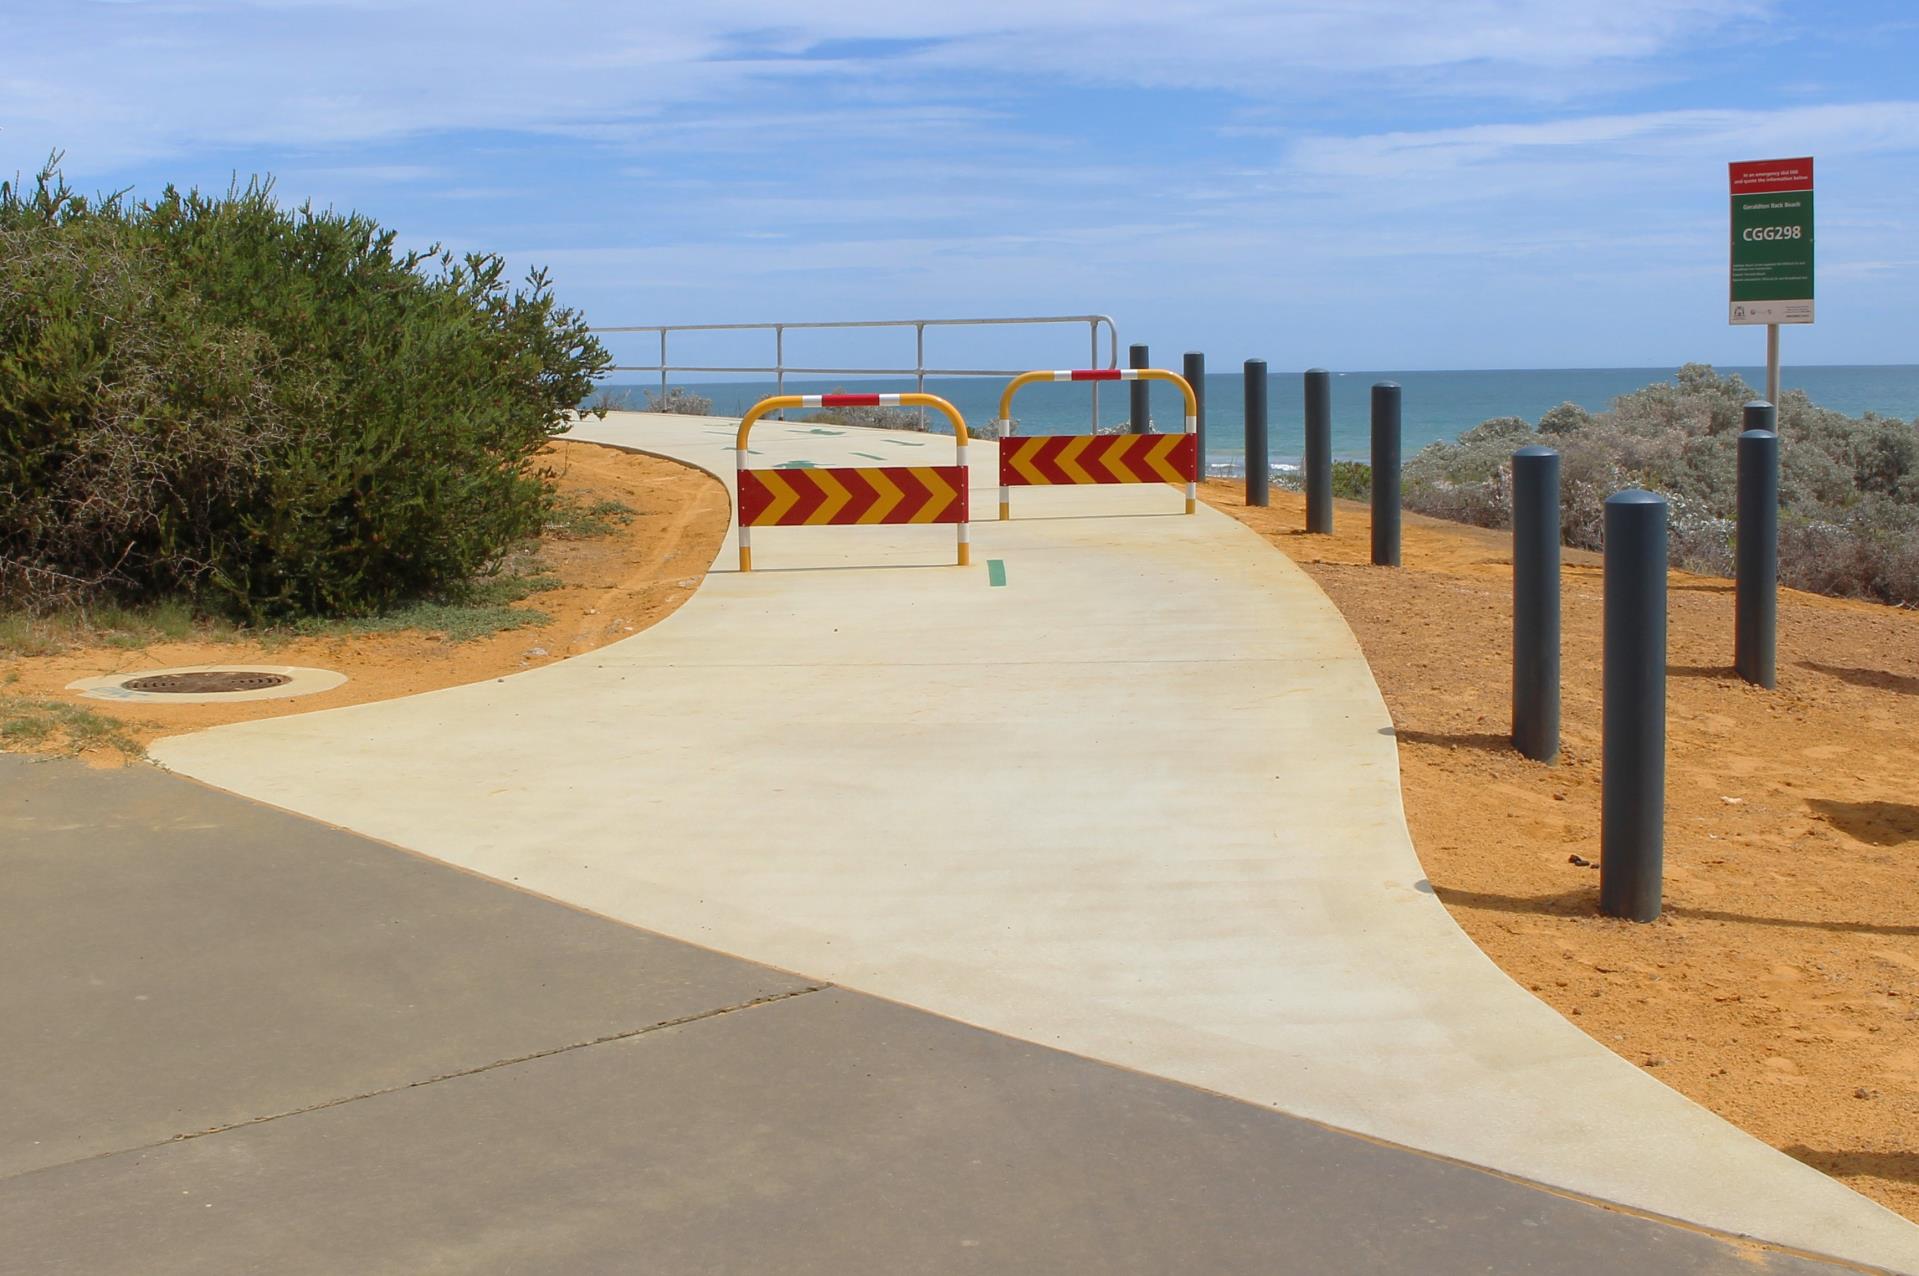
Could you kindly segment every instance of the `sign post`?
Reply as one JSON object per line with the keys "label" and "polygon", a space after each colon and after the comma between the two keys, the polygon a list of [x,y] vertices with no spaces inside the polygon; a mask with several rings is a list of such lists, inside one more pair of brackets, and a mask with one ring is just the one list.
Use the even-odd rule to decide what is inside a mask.
{"label": "sign post", "polygon": [[1767,325],[1767,399],[1776,405],[1779,397],[1779,324],[1814,322],[1814,281],[1813,161],[1812,157],[1730,163],[1731,213],[1729,323]]}

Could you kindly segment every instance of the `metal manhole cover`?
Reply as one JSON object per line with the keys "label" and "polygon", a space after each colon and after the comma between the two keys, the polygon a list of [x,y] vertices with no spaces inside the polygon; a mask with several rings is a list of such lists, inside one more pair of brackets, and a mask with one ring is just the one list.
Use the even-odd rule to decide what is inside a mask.
{"label": "metal manhole cover", "polygon": [[252,671],[214,670],[163,674],[131,679],[120,684],[124,689],[137,692],[199,695],[260,690],[287,685],[293,680],[288,675]]}

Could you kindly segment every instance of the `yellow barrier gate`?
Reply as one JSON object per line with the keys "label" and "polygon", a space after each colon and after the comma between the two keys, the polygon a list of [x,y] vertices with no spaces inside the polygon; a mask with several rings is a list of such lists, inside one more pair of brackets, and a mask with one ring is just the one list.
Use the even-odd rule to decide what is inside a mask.
{"label": "yellow barrier gate", "polygon": [[[1019,374],[1004,389],[999,403],[1000,520],[1010,519],[1010,489],[1015,486],[1064,485],[1163,482],[1184,486],[1186,514],[1197,512],[1197,396],[1183,376],[1164,369],[1121,369],[1039,370]],[[1011,437],[1011,403],[1021,387],[1038,382],[1126,381],[1161,380],[1178,386],[1186,402],[1183,434],[1133,434]]]}
{"label": "yellow barrier gate", "polygon": [[[945,399],[925,393],[785,395],[762,399],[741,419],[736,444],[740,571],[752,570],[750,529],[757,526],[957,524],[957,565],[969,565],[968,431],[961,413]],[[924,406],[943,412],[956,428],[957,462],[954,466],[886,467],[826,467],[757,471],[748,467],[748,439],[753,425],[769,412],[790,408],[842,406]]]}

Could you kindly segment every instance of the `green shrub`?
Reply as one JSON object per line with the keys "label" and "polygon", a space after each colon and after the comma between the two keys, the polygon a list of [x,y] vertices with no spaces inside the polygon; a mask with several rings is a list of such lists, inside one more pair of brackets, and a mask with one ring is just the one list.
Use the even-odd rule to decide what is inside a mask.
{"label": "green shrub", "polygon": [[553,501],[546,515],[543,532],[563,540],[586,540],[610,535],[617,527],[631,525],[639,511],[619,500],[607,498],[588,503],[584,498],[561,495]]}
{"label": "green shrub", "polygon": [[[1332,494],[1335,498],[1362,501],[1371,500],[1372,470],[1370,464],[1363,462],[1335,460],[1331,465]],[[1284,491],[1302,492],[1306,486],[1303,466],[1285,465],[1274,468],[1269,476],[1272,486]]]}
{"label": "green shrub", "polygon": [[214,198],[169,188],[154,202],[80,198],[60,179],[55,158],[30,190],[0,182],[0,588],[35,603],[182,596],[247,619],[313,614],[369,615],[408,599],[449,593],[496,564],[509,545],[538,532],[552,498],[532,459],[610,360],[576,313],[557,306],[543,271],[510,288],[499,256],[399,250],[395,234],[362,215],[280,207],[261,180]]}
{"label": "green shrub", "polygon": [[1332,495],[1337,498],[1363,501],[1371,499],[1372,471],[1369,463],[1335,460],[1331,467],[1331,483]]}

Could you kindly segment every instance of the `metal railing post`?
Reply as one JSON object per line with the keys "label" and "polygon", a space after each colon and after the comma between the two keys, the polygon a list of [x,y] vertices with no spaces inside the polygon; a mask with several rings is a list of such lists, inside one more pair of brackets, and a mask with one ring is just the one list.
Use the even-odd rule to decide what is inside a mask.
{"label": "metal railing post", "polygon": [[1304,375],[1304,425],[1303,462],[1307,533],[1330,534],[1334,531],[1331,486],[1331,393],[1329,372],[1323,369],[1309,369]]}
{"label": "metal railing post", "polygon": [[[1095,381],[1091,383],[1091,404],[1092,420],[1089,432],[1095,434],[1099,433],[1099,407],[1100,383]],[[1090,335],[1091,343],[1089,367],[1095,368],[1100,366],[1098,348],[1098,320],[1093,320],[1090,326]]]}
{"label": "metal railing post", "polygon": [[1756,401],[1744,406],[1744,429],[1737,441],[1737,478],[1735,671],[1745,680],[1767,689],[1776,687],[1776,658],[1780,441],[1776,429],[1776,410],[1771,403]]}
{"label": "metal railing post", "polygon": [[1659,917],[1662,903],[1667,621],[1668,505],[1663,496],[1631,488],[1605,501],[1601,868],[1600,911],[1607,915],[1646,923]]}
{"label": "metal railing post", "polygon": [[1513,454],[1513,648],[1512,741],[1519,754],[1538,762],[1553,763],[1559,750],[1561,651],[1561,555],[1560,456],[1551,448],[1532,444]]}
{"label": "metal railing post", "polygon": [[[641,373],[659,378],[660,394],[670,393],[672,376],[678,372],[772,375],[780,397],[785,397],[785,373],[839,377],[845,376],[914,377],[916,392],[923,392],[928,377],[1013,376],[1026,369],[930,367],[925,356],[925,330],[935,327],[999,325],[1042,325],[1087,324],[1091,367],[1118,368],[1118,332],[1111,318],[1102,314],[981,318],[871,320],[782,323],[763,322],[667,325],[594,326],[587,330],[595,335],[651,333],[659,340],[659,356],[655,365],[610,364],[605,373]],[[785,362],[784,333],[788,329],[913,328],[915,332],[916,359],[911,366],[859,367],[791,367]],[[735,366],[675,365],[671,362],[670,334],[689,331],[773,332],[776,350],[772,365]],[[1102,362],[1099,337],[1103,325],[1108,334],[1109,351]],[[1095,423],[1099,419],[1098,385],[1095,381],[1093,407]]]}
{"label": "metal railing post", "polygon": [[1268,382],[1266,361],[1250,358],[1244,362],[1245,484],[1245,503],[1249,506],[1266,507],[1269,503],[1269,479],[1267,391]]}

